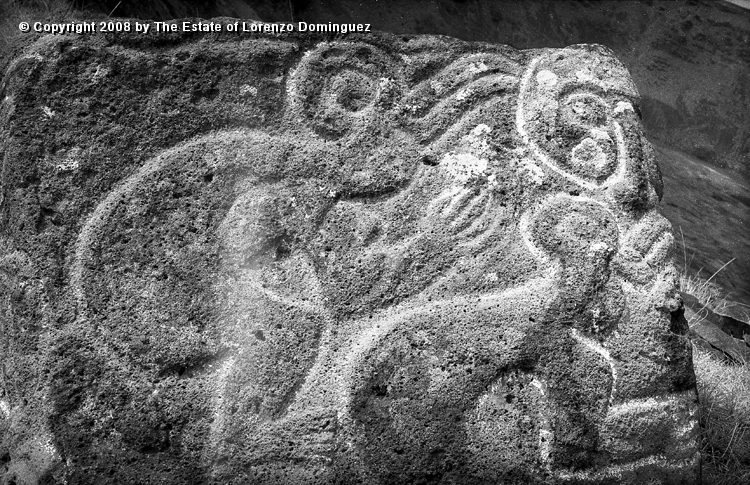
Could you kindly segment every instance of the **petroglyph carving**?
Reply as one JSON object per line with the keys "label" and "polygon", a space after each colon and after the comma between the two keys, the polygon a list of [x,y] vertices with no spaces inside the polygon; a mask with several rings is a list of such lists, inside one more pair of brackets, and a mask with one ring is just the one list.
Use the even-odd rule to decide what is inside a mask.
{"label": "petroglyph carving", "polygon": [[314,50],[306,52],[302,60],[292,73],[287,88],[291,111],[302,115],[318,135],[337,138],[347,133],[363,133],[368,129],[374,115],[381,114],[399,97],[401,84],[396,77],[400,71],[394,68],[394,60],[375,46],[363,43],[332,42],[319,44]]}
{"label": "petroglyph carving", "polygon": [[[536,482],[589,483],[678,473],[689,483],[696,467],[694,389],[689,350],[681,340],[669,225],[655,210],[661,188],[658,171],[638,118],[638,94],[623,66],[607,50],[591,45],[526,53],[421,36],[407,40],[357,38],[308,44],[302,53],[285,44],[286,70],[231,88],[246,103],[262,103],[265,83],[283,87],[269,126],[226,128],[189,139],[154,156],[100,198],[78,234],[69,268],[69,285],[76,309],[75,329],[100,335],[121,375],[170,376],[196,384],[172,399],[192,399],[209,409],[206,420],[185,427],[196,440],[201,469],[214,481],[265,483],[332,483],[345,477],[368,483],[409,483],[433,477],[438,483]],[[138,346],[129,331],[159,344]],[[96,410],[94,394],[81,400]],[[184,298],[192,290],[202,298]]]}
{"label": "petroglyph carving", "polygon": [[[588,234],[581,239],[592,243],[587,255],[575,267],[585,275],[598,275],[599,281],[588,281],[598,288],[597,298],[589,299],[584,296],[587,278],[570,278],[577,283],[564,285],[562,293],[573,297],[562,310],[575,308],[573,301],[596,301],[600,306],[583,313],[589,313],[583,321],[596,322],[593,327],[582,328],[578,319],[561,313],[557,317],[574,324],[570,335],[586,349],[608,363],[611,372],[608,409],[600,408],[598,422],[586,429],[599,428],[598,449],[610,455],[614,464],[629,460],[641,461],[633,467],[643,466],[644,461],[654,460],[653,466],[664,466],[664,473],[676,464],[669,462],[655,465],[664,448],[658,446],[646,451],[647,445],[639,444],[646,434],[656,433],[660,426],[679,444],[668,453],[683,460],[696,460],[696,449],[685,444],[693,442],[697,428],[694,391],[683,391],[691,385],[689,378],[665,380],[667,372],[663,362],[650,359],[633,359],[628,362],[622,356],[626,348],[633,348],[633,342],[622,338],[621,332],[631,333],[636,328],[678,331],[668,313],[677,309],[675,271],[669,260],[673,241],[668,222],[653,209],[660,187],[647,141],[642,136],[634,105],[639,98],[622,67],[609,66],[592,71],[588,69],[574,71],[570,63],[587,52],[568,49],[533,60],[522,82],[521,99],[517,111],[517,128],[539,162],[571,181],[590,199],[587,206],[565,211],[566,223],[561,226],[573,232],[580,226],[579,211],[590,219]],[[644,371],[661,382],[648,388],[654,392],[648,401],[654,403],[653,411],[647,411],[639,403],[645,389],[634,390],[634,368]],[[652,350],[672,358],[689,360],[688,352],[669,342],[661,342]],[[657,401],[680,403],[673,424],[661,417]],[[613,477],[624,472],[621,465],[595,471],[587,479],[595,481],[609,473]],[[543,239],[548,247],[564,251],[567,246],[549,235]],[[594,235],[609,226],[613,231],[606,239]],[[585,481],[586,474],[578,471],[575,480]],[[539,113],[542,105],[550,109],[546,113]],[[596,62],[605,64],[612,61],[600,58]],[[613,440],[609,436],[616,434],[620,437]]]}

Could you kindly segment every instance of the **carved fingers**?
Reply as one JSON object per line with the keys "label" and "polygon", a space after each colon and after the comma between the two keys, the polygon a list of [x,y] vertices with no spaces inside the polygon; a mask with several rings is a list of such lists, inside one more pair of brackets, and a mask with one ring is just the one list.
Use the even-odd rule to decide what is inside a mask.
{"label": "carved fingers", "polygon": [[674,243],[674,239],[671,232],[671,223],[655,211],[651,211],[634,224],[626,234],[623,239],[622,249],[614,261],[614,266],[626,281],[639,285],[644,285],[653,280],[659,272],[663,270],[665,266],[669,265]]}

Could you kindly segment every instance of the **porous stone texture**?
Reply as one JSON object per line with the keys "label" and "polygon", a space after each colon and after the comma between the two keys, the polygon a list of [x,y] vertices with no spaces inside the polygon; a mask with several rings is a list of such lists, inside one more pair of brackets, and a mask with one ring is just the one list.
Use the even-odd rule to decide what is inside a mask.
{"label": "porous stone texture", "polygon": [[671,254],[673,239],[669,223],[657,213],[662,179],[640,125],[638,94],[626,70],[605,47],[591,45],[523,51],[432,36],[200,34],[41,36],[8,66],[0,86],[2,145],[2,387],[0,425],[5,483],[234,483],[271,484],[690,483],[699,483],[695,382]]}

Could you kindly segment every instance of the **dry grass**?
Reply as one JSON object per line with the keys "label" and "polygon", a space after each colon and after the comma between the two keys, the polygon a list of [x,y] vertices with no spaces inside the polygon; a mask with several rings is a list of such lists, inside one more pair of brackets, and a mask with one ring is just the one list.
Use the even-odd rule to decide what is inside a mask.
{"label": "dry grass", "polygon": [[717,313],[722,313],[728,306],[732,304],[725,296],[719,286],[711,282],[714,276],[726,266],[725,265],[708,279],[704,279],[699,276],[700,273],[693,275],[688,275],[686,269],[680,277],[680,286],[683,291],[695,297],[703,306]]}
{"label": "dry grass", "polygon": [[[734,258],[725,263],[716,271],[706,279],[701,277],[702,268],[695,274],[688,274],[688,269],[692,261],[692,256],[690,261],[687,260],[687,252],[681,227],[680,232],[682,240],[683,262],[683,271],[680,277],[680,287],[682,291],[691,295],[697,299],[702,305],[701,310],[706,308],[716,313],[725,314],[728,308],[739,303],[728,300],[727,296],[719,286],[712,282],[716,276],[737,258]],[[698,321],[689,321],[690,327]],[[696,314],[700,315],[701,311],[697,311]],[[697,320],[701,319],[698,315]]]}
{"label": "dry grass", "polygon": [[[703,483],[710,485],[738,485],[750,484],[750,362],[743,362],[738,365],[722,361],[693,345],[693,358],[699,398],[699,417],[702,434]],[[706,279],[700,277],[700,272],[690,276],[686,269],[691,265],[688,261],[683,236],[682,240],[684,264],[684,270],[680,278],[681,290],[696,298],[703,308],[707,308],[717,313],[724,313],[725,309],[737,303],[728,300],[726,294],[712,280],[734,260],[729,261]],[[702,311],[698,311],[693,319],[700,320]],[[698,321],[689,321],[691,326]]]}
{"label": "dry grass", "polygon": [[731,365],[721,362],[698,348],[694,348],[693,356],[700,400],[700,421],[703,432],[703,454],[704,483],[717,485],[746,484],[750,483],[750,362],[739,365]]}

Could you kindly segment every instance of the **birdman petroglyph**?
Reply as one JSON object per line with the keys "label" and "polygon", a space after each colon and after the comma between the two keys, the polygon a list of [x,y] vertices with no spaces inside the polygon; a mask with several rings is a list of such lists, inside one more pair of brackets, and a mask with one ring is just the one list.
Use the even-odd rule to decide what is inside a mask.
{"label": "birdman petroglyph", "polygon": [[[408,39],[323,41],[296,55],[291,47],[277,126],[224,129],[188,140],[159,154],[103,197],[79,233],[69,275],[81,328],[93,325],[102,283],[90,279],[104,265],[114,270],[107,288],[112,300],[125,290],[142,295],[131,317],[145,316],[163,326],[152,330],[162,349],[147,358],[159,369],[179,368],[202,389],[211,411],[205,422],[191,424],[204,439],[199,452],[207,476],[216,481],[243,483],[334,483],[354,477],[367,483],[435,482],[440,483],[540,483],[551,478],[561,483],[598,483],[656,477],[667,483],[695,483],[697,466],[694,378],[676,296],[676,272],[671,263],[672,230],[656,209],[661,190],[660,175],[639,123],[637,91],[624,67],[604,48],[588,45],[524,52],[422,37]],[[168,274],[117,258],[105,235],[142,219],[153,212],[154,233],[143,247],[160,246],[159,257],[180,261],[213,253],[211,287],[203,293],[214,301],[210,321],[173,333],[158,315],[164,295],[182,288]],[[180,200],[159,210],[148,200],[165,191],[194,194],[211,205],[212,220],[190,219]],[[179,247],[154,229],[160,224],[188,228]]]}

